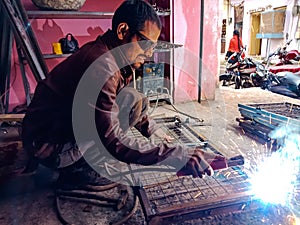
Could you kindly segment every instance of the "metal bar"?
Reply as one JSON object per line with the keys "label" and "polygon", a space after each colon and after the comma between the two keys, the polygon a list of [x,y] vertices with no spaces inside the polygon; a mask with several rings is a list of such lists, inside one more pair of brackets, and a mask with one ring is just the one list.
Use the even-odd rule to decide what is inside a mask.
{"label": "metal bar", "polygon": [[25,55],[31,69],[36,80],[38,81],[42,79],[46,78],[46,73],[40,63],[37,53],[34,49],[34,44],[32,43],[33,37],[30,37],[28,33],[24,24],[29,24],[28,21],[24,21],[22,17],[19,12],[18,7],[15,1],[6,0],[2,0],[1,3],[2,7],[4,8],[5,14],[10,20],[13,28],[16,41],[19,42]]}
{"label": "metal bar", "polygon": [[[250,105],[238,104],[238,106],[241,116],[245,118],[245,119],[249,119],[266,126],[274,129],[281,125],[288,125],[291,127],[300,128],[300,123],[299,114],[297,113],[300,106],[294,104],[294,105],[283,103],[279,104],[278,103],[274,104],[271,104],[267,107],[261,104],[252,104]],[[290,117],[293,116],[294,118]]]}
{"label": "metal bar", "polygon": [[0,52],[0,90],[1,100],[0,98],[1,106],[1,113],[7,113],[8,111],[9,97],[8,89],[10,86],[10,82],[7,81],[8,76],[10,75],[11,65],[11,57],[12,41],[12,34],[11,27],[9,23],[8,18],[4,16],[4,9],[2,5],[0,3],[0,28],[1,26],[0,41],[1,45]]}
{"label": "metal bar", "polygon": [[202,82],[203,66],[203,44],[204,40],[203,36],[204,24],[204,0],[201,0],[200,3],[201,4],[200,7],[200,37],[199,54],[199,69],[198,86],[198,102],[201,103]]}
{"label": "metal bar", "polygon": [[30,94],[30,88],[28,80],[26,76],[26,74],[23,60],[23,56],[21,50],[21,49],[18,43],[17,44],[17,49],[19,61],[21,74],[22,78],[23,84],[26,100],[27,106],[29,105],[31,101]]}
{"label": "metal bar", "polygon": [[9,78],[11,78],[10,74],[7,73],[6,76],[5,93],[4,91],[5,100],[4,109],[5,111],[3,112],[8,113],[9,109],[9,105],[10,89],[10,85],[11,79]]}
{"label": "metal bar", "polygon": [[37,39],[36,41],[35,35],[30,24],[26,11],[21,1],[22,0],[15,0],[16,4],[16,8],[18,11],[23,22],[23,24],[25,28],[30,40],[30,42],[34,51],[37,56],[37,59],[42,69],[44,74],[47,75],[49,71],[48,72],[48,68],[43,58],[43,56],[38,44]]}

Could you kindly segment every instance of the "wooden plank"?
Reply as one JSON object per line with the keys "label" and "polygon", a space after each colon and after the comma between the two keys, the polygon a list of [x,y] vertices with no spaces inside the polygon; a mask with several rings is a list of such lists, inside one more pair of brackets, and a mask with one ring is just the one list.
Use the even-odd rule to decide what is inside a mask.
{"label": "wooden plank", "polygon": [[5,122],[14,121],[21,122],[23,119],[25,115],[26,114],[0,114],[0,122],[2,122],[7,121]]}

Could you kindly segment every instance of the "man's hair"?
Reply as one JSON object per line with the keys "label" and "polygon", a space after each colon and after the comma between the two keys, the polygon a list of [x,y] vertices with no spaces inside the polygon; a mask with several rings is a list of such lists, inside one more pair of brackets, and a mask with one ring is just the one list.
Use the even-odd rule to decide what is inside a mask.
{"label": "man's hair", "polygon": [[158,26],[159,29],[163,28],[162,27],[160,19],[153,7],[147,2],[143,0],[126,0],[117,8],[114,14],[112,21],[112,28],[113,32],[116,32],[118,25],[123,22],[127,23],[130,29],[134,31],[139,31],[143,30],[146,21],[150,21],[154,23]]}

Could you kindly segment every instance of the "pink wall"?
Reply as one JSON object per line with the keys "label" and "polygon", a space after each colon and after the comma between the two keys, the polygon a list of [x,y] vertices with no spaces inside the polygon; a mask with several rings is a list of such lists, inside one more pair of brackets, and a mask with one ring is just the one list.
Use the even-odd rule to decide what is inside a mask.
{"label": "pink wall", "polygon": [[[111,25],[111,19],[34,19],[30,18],[29,21],[34,32],[40,48],[43,54],[52,54],[52,43],[57,41],[68,33],[72,33],[78,41],[80,46],[88,41],[93,40],[100,34],[107,30]],[[16,51],[14,47],[12,55],[11,80],[10,94],[9,96],[10,102],[9,111],[11,111],[15,106],[26,102],[22,80],[20,72],[19,63]],[[122,1],[123,0],[111,0],[107,1],[87,0],[79,11],[94,11],[113,12]],[[31,92],[33,93],[36,86],[35,80],[28,66],[26,64],[26,74],[29,81]],[[57,58],[55,59],[45,59],[48,69],[51,70],[59,62],[66,58]],[[31,0],[22,0],[25,9],[34,11],[39,9],[35,6]]]}
{"label": "pink wall", "polygon": [[[184,44],[184,47],[174,51],[174,58],[175,72],[174,76],[175,84],[175,102],[183,102],[193,100],[198,100],[199,60],[200,36],[200,17],[201,7],[200,0],[174,0],[174,43]],[[201,86],[202,90],[201,97],[203,99],[214,99],[215,95],[215,90],[218,78],[217,79],[218,69],[218,44],[220,36],[220,25],[218,20],[219,4],[219,0],[212,0],[204,3],[204,23],[203,46],[203,58],[202,81]]]}
{"label": "pink wall", "polygon": [[215,90],[217,86],[218,81],[219,67],[219,56],[221,45],[220,47],[221,30],[222,6],[220,6],[219,0],[211,0],[209,1],[205,1],[204,6],[204,25],[203,30],[204,34],[203,53],[202,89],[202,99],[210,99],[210,100],[215,98]]}
{"label": "pink wall", "polygon": [[[190,100],[197,100],[198,90],[199,63],[200,17],[200,0],[172,0],[174,5],[174,42],[185,46],[174,51],[175,67],[174,79],[175,81],[175,102],[180,102]],[[79,42],[80,46],[90,40],[94,40],[98,35],[110,28],[111,19],[30,19],[30,23],[43,54],[47,54],[52,53],[52,43],[57,41],[68,33],[72,33]],[[218,0],[211,0],[209,4],[205,4],[204,39],[203,59],[202,98],[209,99],[213,99],[217,81],[218,63],[218,52],[217,47],[220,34],[220,29],[218,23],[218,14],[214,13],[219,11],[218,4]],[[15,51],[13,51],[12,60],[12,70],[11,78],[12,82],[10,92],[10,109],[17,105],[25,102],[24,90],[22,85],[18,59]],[[123,1],[121,0],[111,0],[107,1],[91,0],[87,0],[80,11],[94,11],[113,12],[118,5]],[[27,75],[32,93],[35,89],[36,83],[29,69],[27,69]],[[45,59],[50,71],[56,64],[65,58],[59,59]],[[22,0],[27,10],[38,10],[33,4],[31,0]],[[161,0],[162,4],[169,2],[167,0]],[[164,9],[165,5],[161,5]],[[167,41],[170,38],[166,37]]]}
{"label": "pink wall", "polygon": [[[111,25],[111,19],[30,19],[30,22],[40,47],[43,54],[52,54],[52,43],[57,41],[68,33],[72,33],[78,41],[80,46],[87,42],[96,38],[100,34],[106,31]],[[87,0],[79,11],[90,11],[94,12],[98,11],[105,12],[113,12],[122,1],[122,0],[99,1],[95,0]],[[27,10],[39,10],[32,2],[31,0],[23,0],[24,6]],[[64,59],[45,59],[50,71],[58,62]]]}

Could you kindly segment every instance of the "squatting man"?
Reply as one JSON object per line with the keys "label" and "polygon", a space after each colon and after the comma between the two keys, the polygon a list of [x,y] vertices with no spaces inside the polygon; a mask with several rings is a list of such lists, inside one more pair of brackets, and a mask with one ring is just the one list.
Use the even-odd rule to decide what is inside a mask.
{"label": "squatting man", "polygon": [[145,60],[152,56],[154,48],[160,35],[162,27],[161,22],[156,12],[150,4],[141,0],[129,0],[123,2],[116,10],[112,19],[112,27],[93,41],[86,43],[76,52],[59,64],[49,73],[45,79],[38,82],[33,98],[24,118],[22,135],[24,147],[30,157],[40,163],[59,172],[58,184],[65,185],[81,186],[90,185],[102,185],[110,182],[97,169],[96,162],[105,157],[112,157],[122,162],[146,165],[160,164],[172,166],[183,174],[195,177],[202,177],[207,174],[212,176],[213,170],[206,160],[216,157],[197,148],[193,149],[181,145],[171,146],[166,140],[158,144],[126,136],[126,131],[133,126],[144,136],[148,138],[155,134],[162,135],[154,121],[147,115],[148,99],[129,85],[134,69],[141,67]]}

